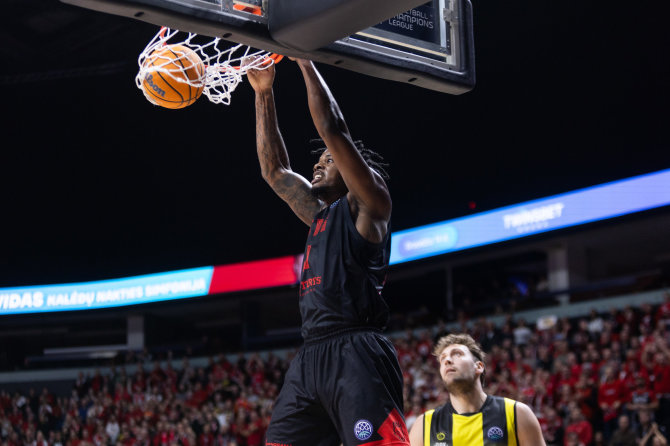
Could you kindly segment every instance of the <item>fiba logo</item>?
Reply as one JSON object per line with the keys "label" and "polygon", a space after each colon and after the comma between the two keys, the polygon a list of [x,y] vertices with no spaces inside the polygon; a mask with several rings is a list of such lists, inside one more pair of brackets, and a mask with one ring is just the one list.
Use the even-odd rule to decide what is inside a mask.
{"label": "fiba logo", "polygon": [[504,436],[503,430],[500,428],[496,426],[494,426],[489,429],[487,433],[488,438],[494,441],[501,440]]}
{"label": "fiba logo", "polygon": [[373,427],[371,423],[366,420],[362,419],[357,421],[355,425],[354,430],[355,435],[358,440],[365,440],[369,439],[372,435],[373,431]]}

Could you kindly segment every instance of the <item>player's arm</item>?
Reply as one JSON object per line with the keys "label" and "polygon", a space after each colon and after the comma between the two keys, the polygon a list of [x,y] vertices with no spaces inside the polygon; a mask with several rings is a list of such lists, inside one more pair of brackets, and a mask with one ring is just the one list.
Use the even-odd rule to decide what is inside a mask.
{"label": "player's arm", "polygon": [[530,408],[524,403],[517,402],[516,407],[517,433],[519,446],[546,446],[538,419],[537,418]]}
{"label": "player's arm", "polygon": [[274,79],[274,66],[261,70],[249,70],[247,76],[255,92],[256,124],[257,151],[263,179],[269,184],[276,194],[286,202],[300,219],[309,226],[315,214],[320,210],[322,203],[311,194],[311,185],[305,178],[291,170],[289,159],[282,136],[279,129],[272,86]]}
{"label": "player's arm", "polygon": [[386,232],[386,228],[391,212],[391,199],[387,188],[382,178],[369,167],[355,146],[340,109],[329,88],[311,61],[303,60],[297,60],[303,74],[307,90],[309,108],[315,127],[329,150],[349,192],[349,196],[356,202],[351,205],[356,207],[356,226],[363,237],[374,242],[378,242],[382,240]]}
{"label": "player's arm", "polygon": [[424,415],[422,414],[418,416],[410,429],[409,434],[410,446],[424,446]]}

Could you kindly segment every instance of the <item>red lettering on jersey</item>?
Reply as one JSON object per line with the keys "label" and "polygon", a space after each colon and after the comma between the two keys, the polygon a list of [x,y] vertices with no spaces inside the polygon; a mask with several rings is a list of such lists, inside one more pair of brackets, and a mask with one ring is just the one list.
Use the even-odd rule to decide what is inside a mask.
{"label": "red lettering on jersey", "polygon": [[315,230],[313,236],[315,236],[322,232],[324,232],[326,227],[327,219],[317,219],[317,224],[316,222]]}
{"label": "red lettering on jersey", "polygon": [[308,245],[307,248],[305,256],[305,260],[303,266],[303,270],[306,270],[310,268],[308,262],[309,256],[311,249],[311,245]]}
{"label": "red lettering on jersey", "polygon": [[316,277],[307,279],[308,280],[302,281],[300,283],[300,288],[301,290],[300,295],[303,296],[313,291],[313,287],[316,287],[317,285],[321,285],[322,279],[321,275]]}

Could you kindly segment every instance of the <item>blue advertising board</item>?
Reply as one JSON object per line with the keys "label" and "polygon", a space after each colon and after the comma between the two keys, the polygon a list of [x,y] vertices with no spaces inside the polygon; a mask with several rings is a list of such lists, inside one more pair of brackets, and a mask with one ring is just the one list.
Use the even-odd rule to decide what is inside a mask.
{"label": "blue advertising board", "polygon": [[391,249],[391,265],[518,238],[642,211],[663,206],[670,205],[670,169],[663,171],[608,183],[550,197],[505,207],[474,215],[427,225],[393,233]]}

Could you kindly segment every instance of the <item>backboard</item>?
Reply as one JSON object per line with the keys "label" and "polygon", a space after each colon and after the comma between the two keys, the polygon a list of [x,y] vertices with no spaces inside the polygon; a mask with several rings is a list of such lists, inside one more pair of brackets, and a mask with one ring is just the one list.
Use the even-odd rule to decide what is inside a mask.
{"label": "backboard", "polygon": [[305,51],[289,47],[275,39],[270,31],[270,20],[272,4],[281,0],[60,0],[67,3],[107,13],[123,16],[174,29],[223,39],[291,57],[300,57],[381,78],[412,84],[420,87],[451,94],[460,94],[471,90],[475,83],[474,48],[472,21],[472,7],[469,0],[433,0],[315,50]]}

